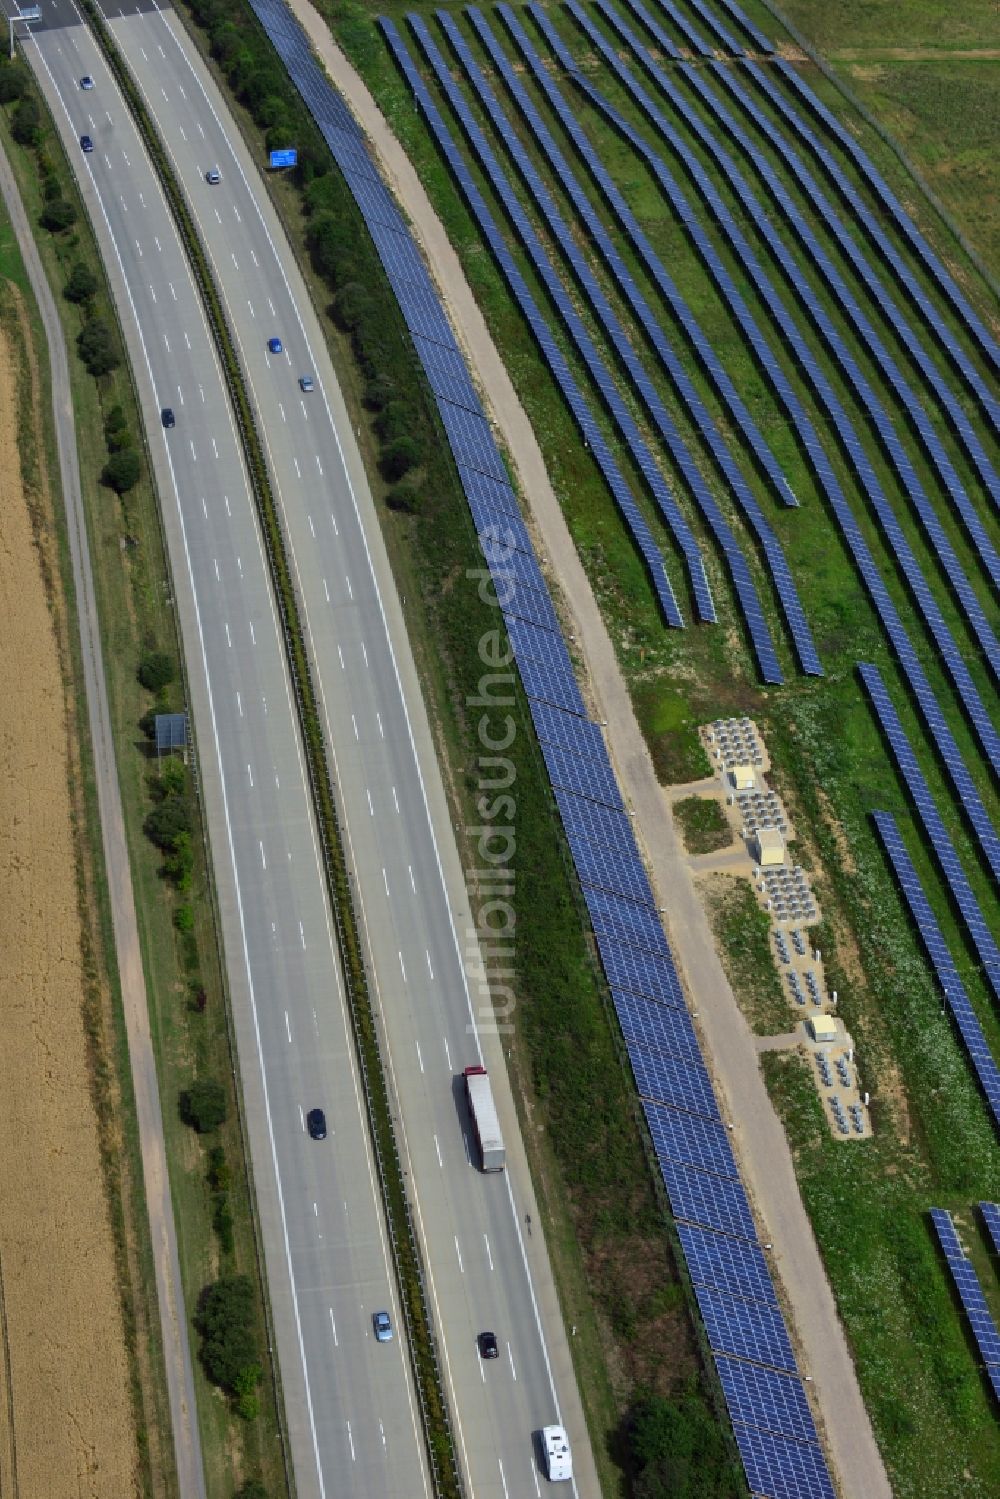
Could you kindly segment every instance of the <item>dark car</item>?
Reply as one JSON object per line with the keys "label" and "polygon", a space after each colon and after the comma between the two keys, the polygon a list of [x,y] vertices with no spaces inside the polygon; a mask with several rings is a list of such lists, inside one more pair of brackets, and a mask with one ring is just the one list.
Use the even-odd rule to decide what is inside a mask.
{"label": "dark car", "polygon": [[314,381],[311,375],[301,375],[299,379],[300,388],[304,393],[308,393],[314,391]]}
{"label": "dark car", "polygon": [[268,340],[268,348],[269,352],[276,355],[280,355],[283,351],[283,346],[279,337],[273,337]]}
{"label": "dark car", "polygon": [[391,1341],[393,1336],[390,1316],[387,1311],[382,1310],[374,1313],[372,1318],[374,1333],[377,1341],[382,1342]]}
{"label": "dark car", "polygon": [[314,1140],[324,1140],[327,1135],[327,1124],[324,1111],[318,1107],[310,1110],[306,1117],[306,1123],[309,1135]]}
{"label": "dark car", "polygon": [[84,153],[91,153],[94,149],[94,144],[92,138],[87,134],[80,135],[80,146]]}
{"label": "dark car", "polygon": [[480,1354],[483,1359],[494,1359],[499,1357],[498,1341],[495,1333],[491,1331],[484,1331],[477,1338]]}
{"label": "dark car", "polygon": [[211,168],[206,174],[206,181],[211,185],[218,185],[221,181],[221,174],[218,168]]}
{"label": "dark car", "polygon": [[82,90],[87,91],[93,90],[95,87],[94,79],[89,75],[85,75],[80,80],[80,86]]}
{"label": "dark car", "polygon": [[162,409],[161,416],[162,424],[165,429],[173,428],[176,424],[175,414],[172,408],[167,407]]}

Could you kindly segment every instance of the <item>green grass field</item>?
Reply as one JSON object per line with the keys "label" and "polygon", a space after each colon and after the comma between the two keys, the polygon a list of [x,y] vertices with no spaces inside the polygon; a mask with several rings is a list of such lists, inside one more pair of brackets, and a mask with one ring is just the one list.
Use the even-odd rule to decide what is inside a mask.
{"label": "green grass field", "polygon": [[[709,568],[721,602],[722,629],[665,633],[628,540],[513,307],[454,187],[369,23],[378,9],[401,15],[412,5],[374,5],[366,15],[357,4],[326,7],[334,28],[412,155],[453,240],[528,408],[576,540],[611,628],[657,768],[664,780],[691,778],[704,770],[692,725],[717,713],[753,712],[768,739],[776,781],[800,833],[796,856],[812,870],[826,918],[814,934],[858,1048],[862,1076],[873,1094],[877,1135],[872,1145],[845,1153],[820,1127],[814,1085],[778,1059],[767,1064],[800,1158],[801,1181],[852,1342],[879,1437],[899,1495],[989,1493],[1000,1484],[1000,1441],[925,1223],[931,1204],[961,1207],[1000,1188],[995,1136],[867,820],[872,807],[895,810],[995,1051],[1000,1056],[1000,1029],[928,851],[910,820],[907,800],[853,673],[856,660],[879,662],[985,910],[994,896],[885,645],[874,613],[788,427],[689,243],[630,150],[563,84],[587,130],[747,400],[803,501],[799,512],[781,511],[756,487],[800,585],[828,674],[820,684],[796,678],[788,650],[789,682],[783,690],[760,691],[723,572],[713,555]],[[835,466],[992,816],[997,816],[996,795],[956,699],[847,465],[831,444]],[[992,688],[890,467],[841,377],[831,375],[987,702]],[[791,276],[809,277],[884,403],[899,421],[896,400],[796,249]],[[982,598],[988,599],[975,559],[940,501],[936,478],[910,444],[918,473]],[[749,912],[737,911],[721,923],[728,952],[761,951]],[[772,989],[748,1000],[762,1029],[779,1029],[791,1013]],[[654,137],[603,69],[593,76],[635,127]],[[549,12],[578,57],[587,51],[573,25],[553,8]],[[827,429],[792,362],[784,366],[822,432]],[[946,432],[942,437],[973,498],[979,498],[960,451]],[[626,244],[617,248],[652,301],[656,298]],[[922,1332],[897,1358],[897,1346],[915,1317]],[[658,384],[685,433],[690,427],[662,378]],[[719,240],[720,252],[752,300],[750,285]],[[522,133],[519,145],[545,174],[543,161]],[[781,632],[772,594],[762,581],[768,614]],[[706,392],[697,363],[683,350],[693,380]],[[889,1181],[893,1212],[888,1222],[881,1188]],[[898,188],[903,174],[891,163],[885,170]],[[599,279],[616,307],[616,294],[600,269]],[[922,1307],[921,1282],[933,1288]]]}

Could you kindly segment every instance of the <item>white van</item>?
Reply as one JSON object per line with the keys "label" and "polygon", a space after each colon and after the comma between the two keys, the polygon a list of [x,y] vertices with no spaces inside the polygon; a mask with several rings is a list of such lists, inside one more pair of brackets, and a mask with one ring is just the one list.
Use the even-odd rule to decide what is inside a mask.
{"label": "white van", "polygon": [[561,1426],[552,1425],[542,1429],[542,1443],[547,1478],[551,1481],[572,1480],[572,1459],[566,1431]]}

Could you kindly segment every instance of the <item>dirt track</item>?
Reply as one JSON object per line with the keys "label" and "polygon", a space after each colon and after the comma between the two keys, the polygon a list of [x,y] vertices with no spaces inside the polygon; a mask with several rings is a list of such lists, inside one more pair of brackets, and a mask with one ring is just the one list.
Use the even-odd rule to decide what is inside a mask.
{"label": "dirt track", "polygon": [[101,1164],[83,1012],[85,990],[69,778],[73,772],[57,643],[20,469],[17,422],[18,375],[11,343],[0,328],[0,926],[0,1014],[3,1042],[0,1061],[0,1492],[16,1499],[124,1499],[138,1492],[138,1462],[113,1241]]}

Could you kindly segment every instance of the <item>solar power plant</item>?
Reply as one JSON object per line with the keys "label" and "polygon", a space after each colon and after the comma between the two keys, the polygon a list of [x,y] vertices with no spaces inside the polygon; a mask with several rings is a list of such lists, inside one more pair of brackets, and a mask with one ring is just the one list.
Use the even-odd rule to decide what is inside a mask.
{"label": "solar power plant", "polygon": [[930,1215],[943,1253],[984,1363],[1000,1368],[1000,1336],[973,1265],[962,1249],[950,1214],[943,1209],[931,1208]]}
{"label": "solar power plant", "polygon": [[765,1256],[760,1246],[691,1224],[678,1223],[677,1230],[692,1283],[711,1286],[747,1300],[757,1300],[777,1304],[777,1298]]}
{"label": "solar power plant", "polygon": [[[713,347],[646,236],[636,218],[583,131],[510,6],[501,3],[496,9],[538,85],[592,176],[619,225],[641,259],[663,299],[667,303],[720,398],[753,453],[754,461],[771,482],[773,497],[785,506],[798,504],[787,479]],[[664,366],[673,353],[654,319],[651,325],[645,324],[644,300],[585,194],[577,202],[578,183],[544,123],[536,134],[540,145],[565,185],[581,217],[585,213],[588,232],[616,277],[620,275],[622,289],[655,346]],[[488,27],[473,7],[466,12],[494,59],[502,56]],[[504,81],[513,92],[517,76],[509,66],[504,69]]]}
{"label": "solar power plant", "polygon": [[756,1231],[745,1192],[740,1184],[694,1168],[661,1159],[659,1163],[673,1213],[677,1219],[754,1243],[756,1239]]}
{"label": "solar power plant", "polygon": [[[701,1052],[692,1021],[686,1009],[660,1004],[621,990],[613,990],[613,997],[622,1031],[627,1041],[642,1046],[645,1050],[672,1053],[676,1058],[689,1060],[695,1069],[702,1070]],[[725,1172],[731,1175],[736,1176],[736,1172]]]}
{"label": "solar power plant", "polygon": [[[788,281],[821,339],[835,359],[878,434],[883,449],[918,514],[987,660],[1000,676],[1000,645],[923,488],[907,451],[882,404],[807,278],[791,274]],[[969,672],[859,437],[838,400],[837,409],[845,428],[839,434],[848,461],[856,472],[873,511],[933,633],[952,652],[951,668],[961,681],[981,722],[993,732]],[[703,200],[755,280],[767,278],[756,256],[721,197],[710,174],[622,62],[616,51],[575,0],[567,0],[566,8],[659,133],[681,159]],[[728,186],[767,245],[778,265],[793,264],[782,238],[731,158],[664,70],[658,66],[617,12],[601,3],[602,10],[721,169]],[[882,355],[887,381],[905,386],[904,378],[801,215],[796,216],[802,232],[810,241],[810,252],[859,326],[870,348]],[[806,363],[804,341],[783,308],[782,330],[793,344],[797,338],[803,349],[802,362],[811,374],[817,363],[811,353]],[[947,456],[920,407],[920,417],[941,456]],[[778,299],[772,283],[768,282],[771,298]],[[789,201],[785,213],[798,213]],[[914,411],[920,405],[909,392]]]}
{"label": "solar power plant", "polygon": [[[744,91],[732,69],[713,63],[711,71],[784,160],[822,220],[846,256],[931,389],[989,493],[1000,503],[1000,481],[977,433],[947,381],[887,289],[877,271],[861,251],[832,204],[784,134]],[[941,471],[957,509],[977,550],[996,581],[989,559],[995,556],[976,510],[968,501],[947,459],[921,430],[922,442]],[[791,125],[793,116],[800,136],[816,155],[824,148],[786,105],[785,118]],[[704,86],[702,75],[692,71],[685,78],[714,112],[716,96]],[[742,131],[733,136],[746,151],[749,145]],[[628,0],[634,10],[638,10],[637,0]]]}
{"label": "solar power plant", "polygon": [[[452,78],[446,64],[421,17],[411,14],[407,19],[477,157],[601,393],[604,401],[665,516],[676,507],[660,497],[668,488],[643,437],[605,363],[590,338],[573,303],[484,134]],[[551,205],[546,217],[555,236],[574,259],[579,277],[587,283],[590,302],[606,329],[618,355],[624,360],[663,440],[724,553],[764,681],[778,685],[784,679],[760,601],[746,561],[712,493],[624,333],[583,260],[575,250],[570,232]],[[443,19],[455,49],[476,81],[481,98],[496,101],[478,71],[458,30],[447,16]],[[509,129],[502,112],[495,112],[495,124],[502,135]],[[550,203],[547,191],[538,181],[537,190]]]}
{"label": "solar power plant", "polygon": [[[817,676],[823,671],[784,552],[702,399],[600,221],[590,202],[480,11],[470,8],[466,13],[536,141],[546,155],[576,209],[575,220],[586,228],[589,239],[596,244],[641,326],[654,343],[659,359],[692,417],[728,489],[738,501],[759,540],[804,671]],[[505,142],[549,227],[659,429],[673,452],[679,439],[659,397],[585,259],[578,251],[572,230],[559,213],[553,199],[526,154],[510,147],[516,138],[451,16],[438,12],[438,18],[501,139]],[[716,534],[726,553],[735,542],[727,528]],[[704,491],[703,482],[687,456],[685,470]],[[773,457],[754,427],[758,452],[762,447],[773,465]]]}
{"label": "solar power plant", "polygon": [[[660,0],[660,6],[676,30],[696,57],[711,59],[714,55],[711,48],[697,30],[687,19],[681,11],[667,0]],[[676,55],[675,48],[670,55]]]}
{"label": "solar power plant", "polygon": [[608,892],[585,888],[584,897],[595,933],[623,941],[645,952],[669,957],[669,949],[658,916],[647,908]]}
{"label": "solar power plant", "polygon": [[700,1061],[693,1063],[689,1058],[666,1052],[652,1052],[637,1042],[629,1041],[626,1046],[641,1097],[656,1102],[673,1102],[679,1107],[707,1119],[717,1119],[718,1108],[708,1075]]}
{"label": "solar power plant", "polygon": [[[683,619],[666,571],[661,553],[588,404],[518,268],[423,81],[392,23],[382,18],[379,23],[386,40],[411,88],[438,144],[462,188],[482,232],[504,274],[538,342],[540,348],[646,564],[665,619],[674,627],[682,627]],[[714,620],[715,612],[699,548],[665,482],[661,478],[654,496],[686,560],[700,618]]]}
{"label": "solar power plant", "polygon": [[696,1167],[721,1177],[738,1180],[738,1174],[725,1127],[720,1123],[666,1104],[644,1099],[643,1106],[652,1141],[658,1158]]}
{"label": "solar power plant", "polygon": [[[607,755],[600,729],[592,722],[543,703],[532,706],[532,716],[539,739],[597,760],[603,760]],[[511,617],[506,623],[512,643],[523,627],[532,631],[536,637],[552,632],[542,632]],[[519,652],[526,649],[520,639],[516,648]],[[630,833],[627,820],[622,816],[626,831]]]}
{"label": "solar power plant", "polygon": [[[603,805],[583,796],[555,787],[554,794],[561,817],[566,826],[582,832],[593,840],[608,845],[631,849],[634,845],[634,837],[628,817],[624,811]],[[553,742],[547,731],[547,725],[552,713],[541,705],[543,711],[536,720],[536,731],[544,742]]]}
{"label": "solar power plant", "polygon": [[874,812],[873,818],[913,919],[961,1036],[969,1052],[971,1061],[996,1122],[1000,1125],[1000,1070],[993,1056],[951,954],[894,819],[886,812]]}
{"label": "solar power plant", "polygon": [[[775,69],[800,96],[818,119],[851,157],[923,264],[927,272],[944,294],[995,371],[1000,372],[1000,347],[975,313],[956,284],[862,148],[819,99],[808,85],[789,64],[775,58]],[[856,195],[856,187],[843,175],[841,180],[845,194]],[[975,375],[974,384],[977,393],[987,394],[984,382]],[[996,411],[996,402],[990,399],[987,408]],[[931,313],[931,321],[942,321],[936,314]],[[903,268],[906,263],[896,256]]]}
{"label": "solar power plant", "polygon": [[758,1301],[743,1301],[703,1286],[695,1286],[695,1292],[711,1349],[771,1368],[795,1372],[796,1366],[793,1350],[779,1309]]}
{"label": "solar power plant", "polygon": [[984,1201],[978,1204],[996,1253],[1000,1256],[1000,1205]]}
{"label": "solar power plant", "polygon": [[672,961],[633,947],[609,934],[600,933],[598,937],[598,945],[603,965],[613,992],[620,989],[668,1005],[683,1006],[683,997]]}
{"label": "solar power plant", "polygon": [[739,7],[734,0],[717,0],[718,4],[728,13],[733,21],[740,27],[750,40],[755,50],[767,55],[773,54],[775,45],[767,38],[752,24]]}
{"label": "solar power plant", "polygon": [[835,1499],[834,1490],[821,1448],[812,1444],[798,1442],[738,1422],[733,1428],[752,1494],[774,1499]]}
{"label": "solar power plant", "polygon": [[715,1362],[729,1411],[732,1419],[807,1442],[818,1443],[815,1425],[800,1380],[782,1372],[777,1372],[722,1355],[715,1355]]}
{"label": "solar power plant", "polygon": [[747,54],[742,44],[731,35],[722,24],[710,8],[700,0],[686,0],[691,8],[697,14],[725,51],[732,56],[743,57]]}
{"label": "solar power plant", "polygon": [[[935,857],[956,902],[995,995],[1000,999],[1000,951],[969,883],[931,792],[877,668],[861,663],[859,674],[875,709],[891,752],[899,768],[933,848]],[[991,827],[976,830],[979,841],[993,868],[997,869],[998,853],[996,837]]]}
{"label": "solar power plant", "polygon": [[542,744],[542,752],[553,786],[577,793],[594,801],[622,810],[623,802],[614,776],[609,764],[597,762],[564,752],[549,744]]}
{"label": "solar power plant", "polygon": [[[950,775],[963,761],[918,657],[820,438],[733,280],[661,159],[577,70],[575,62],[543,10],[531,4],[527,7],[545,40],[573,82],[648,163],[682,222],[793,423],[882,623],[937,744]],[[998,758],[997,735],[949,633],[941,648],[945,662],[994,769]],[[797,349],[818,393],[837,424],[845,431],[850,427],[830,384],[803,342]],[[799,335],[765,279],[759,288],[792,342]],[[932,619],[940,615],[934,603]]]}

